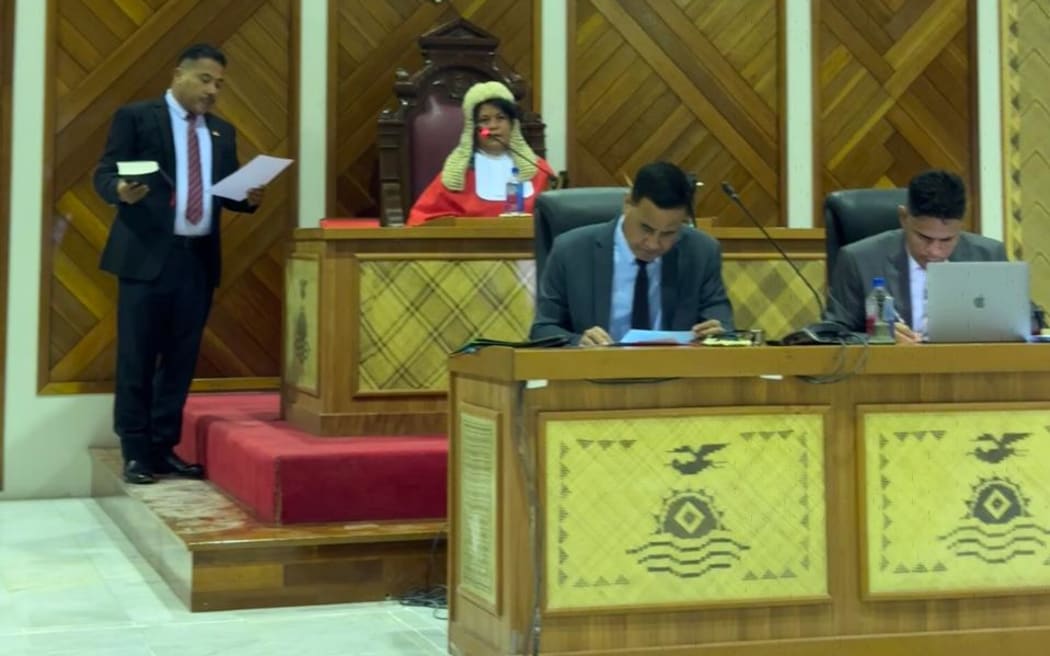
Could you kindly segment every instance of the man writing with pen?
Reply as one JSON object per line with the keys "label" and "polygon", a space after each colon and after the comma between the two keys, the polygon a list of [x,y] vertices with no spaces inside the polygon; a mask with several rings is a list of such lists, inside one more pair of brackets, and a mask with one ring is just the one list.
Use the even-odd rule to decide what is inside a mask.
{"label": "man writing with pen", "polygon": [[733,329],[732,309],[722,281],[720,244],[713,238],[692,227],[694,185],[680,168],[664,161],[642,166],[624,203],[623,213],[606,223],[580,227],[556,237],[538,286],[535,318],[530,333],[531,339],[568,335],[572,343],[582,346],[601,346],[618,342],[630,329],[691,331],[697,340]]}
{"label": "man writing with pen", "polygon": [[1008,258],[1001,242],[961,230],[966,207],[966,190],[962,179],[956,174],[942,170],[930,170],[915,176],[908,185],[907,205],[898,207],[901,228],[875,235],[846,246],[841,250],[830,280],[830,289],[826,319],[843,325],[850,330],[863,332],[865,327],[865,298],[874,277],[884,277],[887,288],[899,307],[894,328],[894,340],[899,343],[920,343],[926,330],[926,269],[929,263],[947,261],[1004,261]]}

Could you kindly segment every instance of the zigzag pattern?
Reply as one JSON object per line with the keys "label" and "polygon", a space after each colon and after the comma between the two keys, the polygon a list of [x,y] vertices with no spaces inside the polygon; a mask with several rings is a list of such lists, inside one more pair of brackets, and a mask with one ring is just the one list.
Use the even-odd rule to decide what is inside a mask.
{"label": "zigzag pattern", "polygon": [[1018,13],[1020,3],[1016,0],[1005,0],[1001,5],[1002,25],[1001,41],[1002,61],[1001,75],[1003,95],[1002,102],[1003,123],[1004,127],[1005,173],[1004,185],[1005,207],[1004,227],[1006,234],[1006,244],[1008,251],[1014,259],[1023,259],[1023,238],[1022,234],[1023,212],[1021,185],[1020,142],[1021,136],[1019,54],[1020,42],[1018,37],[1020,28]]}
{"label": "zigzag pattern", "polygon": [[1007,14],[1004,23],[1003,45],[1007,49],[1003,64],[1004,89],[1010,89],[1004,101],[1004,117],[1010,137],[1005,144],[1009,169],[1007,173],[1006,194],[1010,206],[1007,224],[1007,235],[1012,256],[1030,262],[1032,297],[1042,305],[1050,304],[1050,146],[1050,58],[1050,7],[1038,0],[1011,0],[1003,6]]}

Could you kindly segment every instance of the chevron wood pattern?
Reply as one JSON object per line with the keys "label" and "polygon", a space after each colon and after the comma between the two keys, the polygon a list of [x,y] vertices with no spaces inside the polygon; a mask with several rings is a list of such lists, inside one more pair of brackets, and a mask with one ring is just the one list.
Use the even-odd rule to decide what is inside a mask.
{"label": "chevron wood pattern", "polygon": [[[297,54],[297,3],[292,0],[181,0],[119,3],[84,0],[50,1],[50,85],[46,120],[54,127],[47,144],[50,204],[44,224],[52,227],[43,243],[44,280],[41,325],[40,386],[45,393],[110,390],[114,367],[116,279],[98,269],[98,261],[114,211],[96,196],[91,184],[91,172],[101,153],[112,114],[123,103],[161,95],[167,88],[178,52],[194,42],[209,42],[222,48],[229,59],[226,85],[216,111],[238,128],[239,157],[243,163],[258,153],[285,155],[294,154]],[[283,245],[295,223],[294,175],[285,174],[269,187],[264,205],[255,215],[225,215],[223,225],[224,275],[205,334],[197,370],[197,388],[246,388],[276,386],[280,368]]]}
{"label": "chevron wood pattern", "polygon": [[1002,13],[1002,62],[1005,178],[1006,217],[1005,222],[1007,241],[1012,257],[1029,261],[1033,299],[1045,307],[1050,305],[1050,6],[1039,0],[1006,0],[999,6]]}
{"label": "chevron wood pattern", "polygon": [[816,199],[815,217],[822,221],[819,205],[828,192],[841,188],[905,186],[913,175],[932,166],[956,171],[966,180],[970,193],[970,208],[966,223],[969,227],[979,225],[977,220],[976,83],[976,44],[973,0],[815,0],[814,54],[817,59],[815,102],[822,195]]}
{"label": "chevron wood pattern", "polygon": [[[0,362],[6,362],[7,303],[10,220],[10,190],[12,127],[12,103],[14,8],[15,0],[0,0],[0,154],[0,208]],[[0,490],[3,489],[4,455],[4,406],[6,374],[0,370]]]}
{"label": "chevron wood pattern", "polygon": [[397,68],[413,72],[423,65],[417,43],[418,37],[430,29],[461,16],[501,39],[498,55],[530,84],[530,100],[538,97],[538,69],[534,66],[535,45],[538,41],[538,0],[452,0],[444,2],[417,0],[329,0],[331,11],[329,22],[335,28],[328,48],[333,49],[328,73],[335,76],[329,88],[335,105],[330,126],[329,165],[334,186],[328,200],[328,216],[378,216],[378,190],[377,119],[382,109],[395,107],[394,81]]}
{"label": "chevron wood pattern", "polygon": [[719,216],[719,225],[750,225],[721,192],[719,182],[729,180],[759,219],[767,225],[782,224],[782,173],[783,75],[781,3],[774,0],[675,0],[580,0],[570,5],[569,104],[570,128],[570,178],[573,186],[620,185],[645,163],[666,158],[699,176],[706,184],[697,193],[698,216]]}

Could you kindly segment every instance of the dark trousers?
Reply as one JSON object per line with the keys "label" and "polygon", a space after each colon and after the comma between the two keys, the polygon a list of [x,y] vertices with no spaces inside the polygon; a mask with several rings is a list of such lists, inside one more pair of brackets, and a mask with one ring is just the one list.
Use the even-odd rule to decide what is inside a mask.
{"label": "dark trousers", "polygon": [[158,277],[150,282],[121,278],[119,282],[117,329],[117,358],[114,415],[114,429],[120,438],[124,461],[137,460],[149,464],[168,454],[180,439],[183,407],[194,373],[203,331],[211,305],[213,289],[208,279],[201,240],[179,238],[170,252]]}

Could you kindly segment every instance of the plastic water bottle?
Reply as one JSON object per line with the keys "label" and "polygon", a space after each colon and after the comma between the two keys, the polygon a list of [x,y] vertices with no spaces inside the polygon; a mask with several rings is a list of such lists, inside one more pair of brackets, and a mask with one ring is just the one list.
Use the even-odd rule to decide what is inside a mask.
{"label": "plastic water bottle", "polygon": [[511,169],[511,175],[506,184],[506,197],[504,213],[511,214],[524,212],[523,184],[519,178],[519,169],[515,167]]}
{"label": "plastic water bottle", "polygon": [[883,277],[874,277],[872,283],[872,289],[866,298],[865,303],[866,319],[865,324],[869,342],[877,343],[882,342],[893,342],[893,333],[892,329],[896,315],[893,296],[889,294]]}

